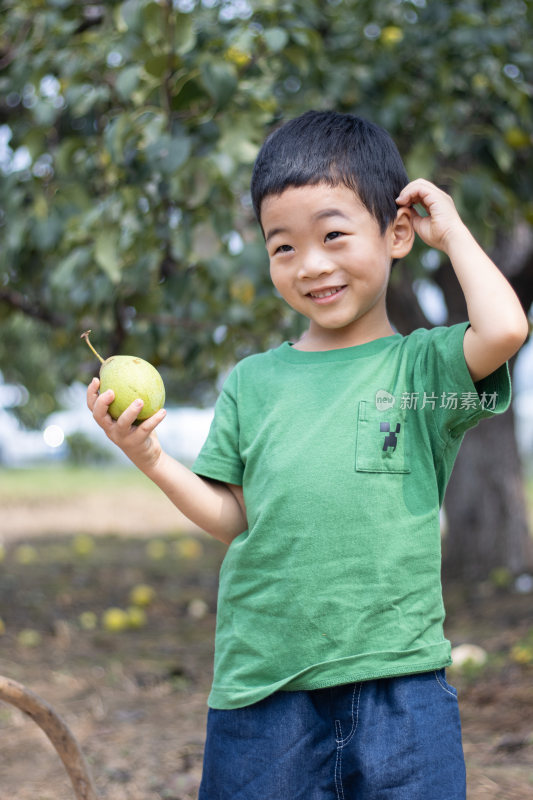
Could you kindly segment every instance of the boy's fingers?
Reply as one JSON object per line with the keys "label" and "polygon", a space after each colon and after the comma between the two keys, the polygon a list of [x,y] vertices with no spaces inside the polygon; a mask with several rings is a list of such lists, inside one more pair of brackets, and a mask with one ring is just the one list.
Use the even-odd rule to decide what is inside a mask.
{"label": "boy's fingers", "polygon": [[[134,430],[135,433],[139,432],[144,436],[149,435],[164,418],[167,412],[163,409],[160,410],[136,426]],[[130,407],[124,411],[117,422],[119,428],[125,432],[131,428],[142,408],[142,403],[137,406],[135,401]]]}
{"label": "boy's fingers", "polygon": [[90,410],[93,411],[94,405],[98,397],[99,379],[95,377],[88,386],[87,391],[87,405]]}
{"label": "boy's fingers", "polygon": [[161,409],[149,418],[137,426],[133,427],[136,420],[143,407],[143,402],[139,399],[135,400],[120,416],[116,421],[112,419],[109,413],[109,407],[115,398],[114,393],[111,389],[98,395],[99,381],[96,377],[87,388],[87,405],[92,412],[95,420],[106,432],[110,437],[114,429],[113,441],[117,433],[121,438],[130,433],[134,434],[141,430],[143,436],[149,435],[166,415],[166,411]]}
{"label": "boy's fingers", "polygon": [[117,421],[117,427],[122,433],[128,430],[133,424],[137,418],[143,406],[142,400],[138,399],[131,403],[119,417]]}
{"label": "boy's fingers", "polygon": [[397,205],[405,205],[409,206],[421,201],[428,195],[414,188],[406,187],[400,194],[396,200]]}
{"label": "boy's fingers", "polygon": [[435,185],[424,179],[416,179],[404,187],[396,199],[396,202],[401,205],[411,205],[415,203],[423,201],[423,199],[429,196],[432,192],[439,191]]}
{"label": "boy's fingers", "polygon": [[160,423],[166,416],[166,409],[161,409],[139,425],[138,430],[142,431],[145,434],[150,434]]}
{"label": "boy's fingers", "polygon": [[107,390],[107,391],[97,396],[92,409],[94,419],[102,426],[105,422],[107,417],[107,421],[112,420],[108,413],[109,405],[114,401],[114,394],[112,390]]}
{"label": "boy's fingers", "polygon": [[414,206],[418,204],[428,213],[432,208],[447,209],[454,208],[453,199],[444,191],[432,183],[424,179],[416,179],[403,188],[396,200],[397,204],[403,206]]}

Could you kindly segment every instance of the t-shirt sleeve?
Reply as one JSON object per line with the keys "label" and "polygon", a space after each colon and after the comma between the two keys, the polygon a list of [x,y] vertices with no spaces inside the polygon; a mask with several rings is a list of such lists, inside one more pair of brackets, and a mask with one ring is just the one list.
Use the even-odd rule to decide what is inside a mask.
{"label": "t-shirt sleeve", "polygon": [[509,407],[511,399],[511,381],[507,362],[498,367],[493,373],[474,383],[470,375],[464,355],[463,344],[465,332],[471,323],[466,322],[446,327],[442,326],[431,329],[421,355],[420,366],[422,385],[429,387],[422,402],[431,398],[432,403],[427,410],[442,440],[461,436],[470,428],[475,426],[481,419],[490,418],[505,411]]}
{"label": "t-shirt sleeve", "polygon": [[202,476],[241,486],[244,467],[239,450],[239,424],[237,399],[238,377],[235,368],[227,378],[215,405],[214,416],[207,438],[192,468],[195,473]]}

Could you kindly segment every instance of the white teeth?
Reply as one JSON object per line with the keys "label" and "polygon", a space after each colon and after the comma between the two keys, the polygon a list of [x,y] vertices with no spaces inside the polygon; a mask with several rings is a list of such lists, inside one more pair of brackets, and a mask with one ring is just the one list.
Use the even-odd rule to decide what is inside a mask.
{"label": "white teeth", "polygon": [[312,297],[317,298],[322,298],[330,296],[337,293],[342,290],[340,289],[343,287],[337,287],[339,288],[335,288],[318,293],[309,292],[311,293],[309,293]]}

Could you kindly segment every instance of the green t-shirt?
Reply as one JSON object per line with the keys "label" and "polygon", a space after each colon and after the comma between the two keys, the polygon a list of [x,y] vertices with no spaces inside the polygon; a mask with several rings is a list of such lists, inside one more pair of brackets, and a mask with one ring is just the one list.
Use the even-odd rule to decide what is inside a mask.
{"label": "green t-shirt", "polygon": [[463,355],[463,338],[468,322],[453,326],[417,330],[407,336],[396,334],[353,347],[322,352],[299,351],[287,343],[268,352],[243,359],[230,374],[217,401],[213,423],[193,470],[200,475],[243,486],[249,528],[231,543],[221,566],[213,685],[208,702],[211,707],[227,709],[250,705],[277,690],[313,689],[355,681],[429,671],[450,664],[450,644],[443,636],[439,511],[452,467],[465,431],[481,419],[504,411],[510,403],[511,386],[507,364],[474,385]]}

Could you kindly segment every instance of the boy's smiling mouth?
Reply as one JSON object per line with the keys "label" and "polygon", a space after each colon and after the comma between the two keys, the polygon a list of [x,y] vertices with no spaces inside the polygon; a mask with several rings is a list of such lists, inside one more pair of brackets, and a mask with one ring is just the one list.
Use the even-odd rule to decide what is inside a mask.
{"label": "boy's smiling mouth", "polygon": [[313,300],[319,302],[319,301],[326,302],[330,301],[337,295],[343,291],[346,287],[346,285],[340,285],[342,286],[325,287],[322,289],[309,292],[305,295]]}

